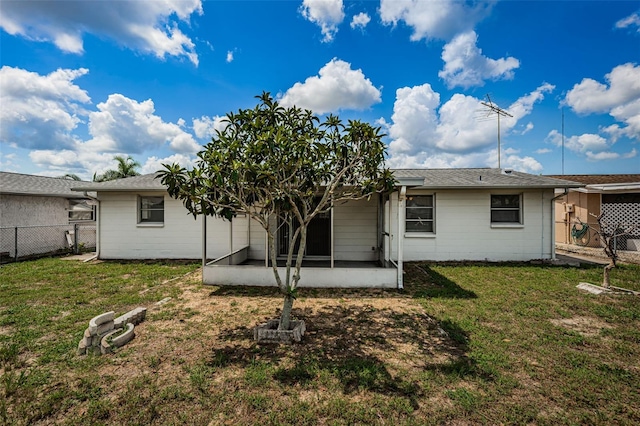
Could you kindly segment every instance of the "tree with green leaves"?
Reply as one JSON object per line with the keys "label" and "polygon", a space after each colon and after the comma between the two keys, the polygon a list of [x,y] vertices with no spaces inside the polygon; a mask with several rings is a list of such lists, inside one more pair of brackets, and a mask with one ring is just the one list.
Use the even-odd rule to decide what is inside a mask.
{"label": "tree with green leaves", "polygon": [[118,164],[116,170],[107,170],[104,174],[100,175],[94,173],[93,180],[95,182],[100,182],[109,181],[121,178],[136,176],[140,174],[137,170],[141,165],[130,156],[125,157],[123,156],[115,156],[114,159]]}
{"label": "tree with green leaves", "polygon": [[58,178],[69,180],[77,181],[81,181],[81,178],[75,174],[71,173],[67,173],[62,176],[61,176]]}
{"label": "tree with green leaves", "polygon": [[[389,169],[384,167],[385,146],[381,139],[380,129],[359,121],[349,121],[346,125],[336,116],[330,115],[322,121],[310,111],[294,107],[284,108],[266,92],[257,97],[259,101],[257,107],[227,114],[225,130],[218,131],[199,154],[195,167],[189,171],[177,164],[163,166],[160,176],[171,197],[181,200],[191,214],[215,216],[231,220],[239,213],[244,213],[261,225],[267,233],[270,259],[276,283],[284,297],[279,329],[290,330],[291,308],[296,297],[306,242],[308,225],[317,215],[330,210],[336,202],[367,198],[375,194],[392,190],[395,182]],[[284,276],[280,275],[277,265],[276,234],[279,226],[288,227],[288,250]]]}

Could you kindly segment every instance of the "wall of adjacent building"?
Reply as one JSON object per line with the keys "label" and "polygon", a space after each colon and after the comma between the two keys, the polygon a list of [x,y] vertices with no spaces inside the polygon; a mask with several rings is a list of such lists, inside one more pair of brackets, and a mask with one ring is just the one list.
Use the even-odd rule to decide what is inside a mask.
{"label": "wall of adjacent building", "polygon": [[66,198],[58,197],[30,196],[3,194],[0,197],[0,227],[30,226],[47,225],[65,225],[69,223],[68,216],[69,201]]}

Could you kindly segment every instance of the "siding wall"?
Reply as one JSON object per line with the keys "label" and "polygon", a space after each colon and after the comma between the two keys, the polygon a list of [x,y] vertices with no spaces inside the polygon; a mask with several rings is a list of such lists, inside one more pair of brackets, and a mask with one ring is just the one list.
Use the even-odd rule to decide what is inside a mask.
{"label": "siding wall", "polygon": [[374,261],[378,259],[377,245],[378,219],[378,197],[374,196],[369,200],[365,200],[349,201],[343,204],[339,204],[334,207],[334,256],[335,260],[365,261]]}
{"label": "siding wall", "polygon": [[[418,235],[404,232],[404,261],[431,260],[439,261],[454,260],[462,260],[517,261],[546,258],[551,258],[551,200],[553,196],[553,190],[527,191],[473,191],[453,190],[436,192],[408,190],[406,194],[435,194],[435,224],[436,232],[432,235]],[[523,225],[518,227],[492,227],[490,221],[490,194],[512,194],[522,192]],[[397,258],[398,225],[397,221],[398,193],[393,193],[391,200],[392,205],[391,220],[391,251],[393,260]]]}
{"label": "siding wall", "polygon": [[[157,196],[162,194],[144,192],[108,193],[98,193],[100,201],[99,226],[100,257],[106,259],[200,259],[202,255],[202,217],[194,218],[187,211],[180,201],[175,200],[164,194],[164,226],[142,225],[137,224],[138,196],[143,195]],[[207,258],[212,259],[227,254],[230,248],[229,235],[229,222],[214,218],[207,218]],[[246,243],[246,219],[238,218],[234,223],[234,248],[239,248]]]}
{"label": "siding wall", "polygon": [[[576,191],[570,191],[568,194],[556,200],[556,213],[555,217],[556,223],[556,234],[555,241],[559,243],[573,244],[571,236],[571,228],[578,220],[587,223],[594,228],[598,228],[597,220],[593,215],[598,216],[600,212],[601,195],[598,193],[587,193]],[[592,232],[588,246],[593,247],[600,247],[598,235]],[[565,204],[573,204],[575,210],[570,213],[565,213]]]}

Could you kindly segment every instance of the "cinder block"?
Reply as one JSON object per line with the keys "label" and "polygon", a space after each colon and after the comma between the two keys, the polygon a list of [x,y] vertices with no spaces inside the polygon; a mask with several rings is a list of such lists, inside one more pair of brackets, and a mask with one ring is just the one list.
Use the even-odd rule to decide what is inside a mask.
{"label": "cinder block", "polygon": [[115,328],[123,328],[128,323],[133,323],[135,326],[142,322],[145,318],[147,309],[142,307],[138,307],[133,310],[126,313],[120,316],[114,320],[114,324]]}
{"label": "cinder block", "polygon": [[80,341],[77,350],[77,354],[80,355],[86,355],[87,353],[87,347],[84,342],[84,339]]}
{"label": "cinder block", "polygon": [[114,318],[115,312],[111,311],[97,316],[91,319],[89,323],[89,327],[90,333],[95,334],[99,334],[97,331],[99,326],[105,323],[112,322]]}
{"label": "cinder block", "polygon": [[102,337],[99,349],[102,354],[107,354],[112,352],[112,348],[108,340],[109,337],[119,332],[120,331],[116,329],[108,333]]}
{"label": "cinder block", "polygon": [[123,333],[112,339],[111,346],[116,347],[120,347],[124,345],[130,341],[135,337],[134,328],[134,324],[130,323],[126,324],[126,329]]}
{"label": "cinder block", "polygon": [[112,319],[111,321],[101,324],[97,327],[96,332],[97,335],[103,335],[114,329],[114,322]]}

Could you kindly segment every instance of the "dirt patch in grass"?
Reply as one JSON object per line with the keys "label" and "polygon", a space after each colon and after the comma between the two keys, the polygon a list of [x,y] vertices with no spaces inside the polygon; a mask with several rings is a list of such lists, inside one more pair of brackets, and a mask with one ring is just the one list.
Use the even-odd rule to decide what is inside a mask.
{"label": "dirt patch in grass", "polygon": [[559,327],[563,327],[576,332],[584,336],[595,336],[600,334],[603,329],[611,329],[611,326],[606,323],[605,322],[593,317],[576,316],[571,318],[555,319],[550,320],[551,323]]}

